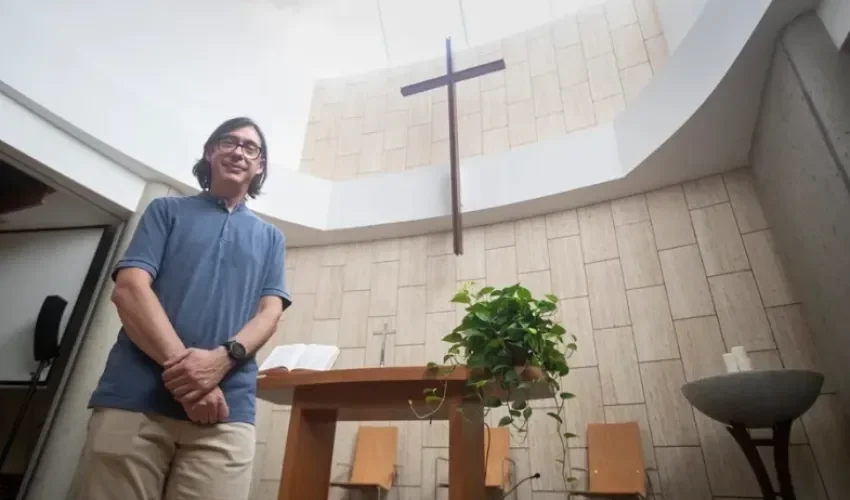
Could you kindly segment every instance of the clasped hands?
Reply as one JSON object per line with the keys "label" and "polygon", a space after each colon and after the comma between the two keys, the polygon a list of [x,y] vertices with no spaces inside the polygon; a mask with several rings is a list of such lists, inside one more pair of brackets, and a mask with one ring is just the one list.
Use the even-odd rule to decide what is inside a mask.
{"label": "clasped hands", "polygon": [[223,393],[219,387],[220,382],[232,367],[231,361],[223,347],[212,350],[189,348],[165,362],[162,376],[165,386],[182,406],[191,420],[198,423],[213,424],[226,420],[229,414],[229,409]]}

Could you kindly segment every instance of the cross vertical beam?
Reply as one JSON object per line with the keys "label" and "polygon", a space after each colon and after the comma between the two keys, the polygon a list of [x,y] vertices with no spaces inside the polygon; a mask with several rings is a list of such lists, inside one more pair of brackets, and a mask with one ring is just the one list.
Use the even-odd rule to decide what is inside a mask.
{"label": "cross vertical beam", "polygon": [[454,255],[463,255],[462,228],[462,220],[458,139],[457,112],[455,83],[474,78],[505,69],[505,61],[501,59],[455,72],[452,55],[451,38],[446,38],[446,66],[447,71],[445,75],[405,86],[401,88],[401,96],[408,96],[445,86],[448,94],[448,109],[449,131],[451,195],[453,238]]}

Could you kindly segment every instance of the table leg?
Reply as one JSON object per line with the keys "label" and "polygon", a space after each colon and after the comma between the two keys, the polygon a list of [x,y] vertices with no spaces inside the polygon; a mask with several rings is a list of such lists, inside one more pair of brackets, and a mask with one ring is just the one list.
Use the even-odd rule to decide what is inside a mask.
{"label": "table leg", "polygon": [[278,495],[278,500],[326,500],[328,496],[337,418],[337,410],[305,410],[296,404],[292,408],[283,464],[282,469],[281,482]]}
{"label": "table leg", "polygon": [[484,429],[483,406],[479,403],[463,402],[461,396],[445,402],[448,406],[449,434],[449,500],[462,500],[485,499]]}

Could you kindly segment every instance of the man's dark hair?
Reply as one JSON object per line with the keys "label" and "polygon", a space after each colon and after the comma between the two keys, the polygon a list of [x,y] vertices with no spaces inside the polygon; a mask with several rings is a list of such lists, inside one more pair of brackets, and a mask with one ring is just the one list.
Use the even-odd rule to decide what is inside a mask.
{"label": "man's dark hair", "polygon": [[203,190],[209,190],[211,185],[211,166],[206,157],[213,149],[222,137],[237,129],[251,127],[255,129],[260,139],[261,154],[259,158],[263,170],[252,180],[247,193],[250,198],[257,198],[268,174],[268,146],[264,135],[261,129],[252,119],[245,117],[237,117],[225,121],[215,129],[204,144],[202,158],[195,163],[192,171]]}

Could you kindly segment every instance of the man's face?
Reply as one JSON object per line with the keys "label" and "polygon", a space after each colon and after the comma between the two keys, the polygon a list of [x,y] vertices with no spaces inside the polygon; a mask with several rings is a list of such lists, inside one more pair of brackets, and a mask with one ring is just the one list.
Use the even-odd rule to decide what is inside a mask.
{"label": "man's face", "polygon": [[263,170],[262,163],[264,153],[261,148],[261,140],[256,130],[252,126],[236,129],[222,136],[205,155],[211,166],[211,178],[215,183],[236,184],[243,186],[248,186],[256,175],[260,174]]}

